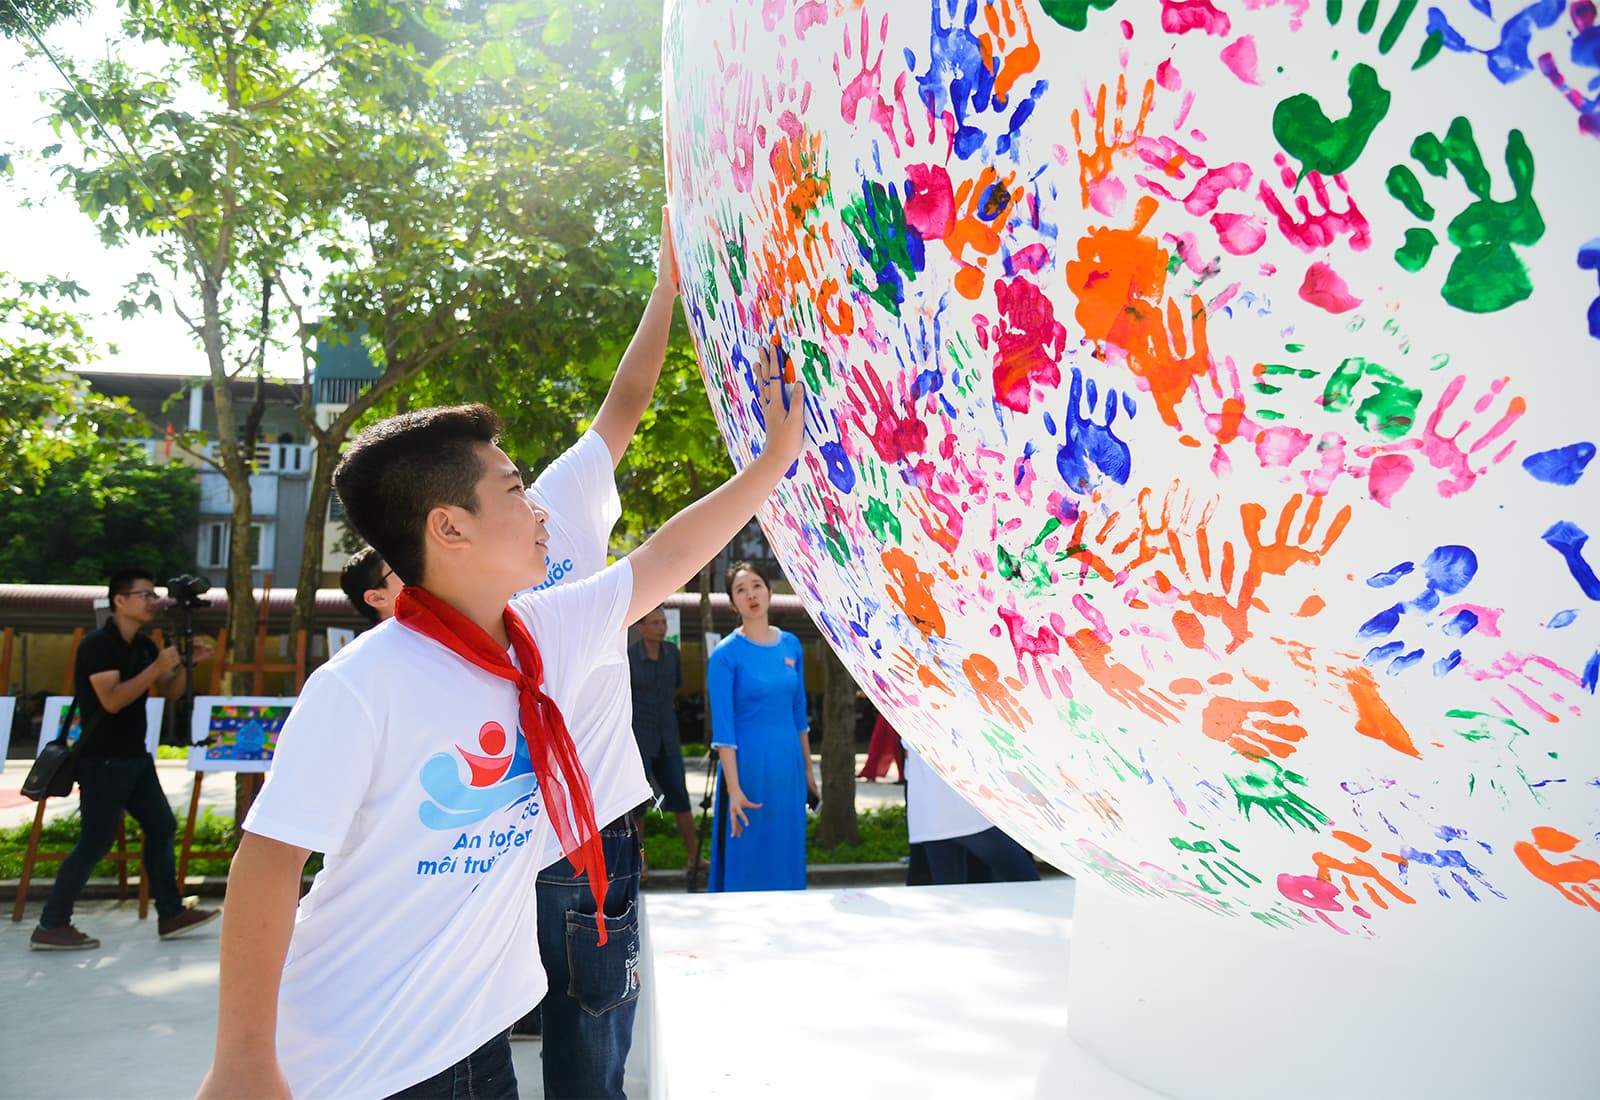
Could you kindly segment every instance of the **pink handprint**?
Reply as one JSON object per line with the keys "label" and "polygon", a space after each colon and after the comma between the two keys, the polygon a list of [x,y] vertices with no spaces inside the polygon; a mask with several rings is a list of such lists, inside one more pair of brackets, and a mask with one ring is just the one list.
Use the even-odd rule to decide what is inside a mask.
{"label": "pink handprint", "polygon": [[1471,488],[1477,479],[1508,456],[1515,445],[1515,439],[1480,458],[1479,453],[1491,448],[1527,410],[1526,400],[1519,395],[1513,395],[1505,405],[1505,411],[1474,440],[1463,441],[1475,418],[1488,413],[1510,381],[1508,376],[1491,382],[1488,389],[1472,406],[1471,416],[1463,415],[1456,429],[1449,435],[1440,434],[1440,423],[1463,389],[1467,376],[1458,374],[1446,387],[1425,423],[1421,436],[1391,444],[1357,448],[1357,456],[1373,461],[1375,471],[1379,462],[1388,462],[1395,483],[1390,491],[1391,496],[1408,480],[1415,467],[1410,456],[1418,452],[1445,475],[1437,487],[1440,497],[1450,497]]}

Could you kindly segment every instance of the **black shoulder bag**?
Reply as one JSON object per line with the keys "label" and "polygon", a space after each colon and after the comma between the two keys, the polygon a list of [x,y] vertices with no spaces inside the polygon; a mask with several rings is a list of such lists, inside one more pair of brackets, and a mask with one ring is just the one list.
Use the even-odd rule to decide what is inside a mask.
{"label": "black shoulder bag", "polygon": [[21,794],[37,802],[52,797],[64,797],[70,794],[76,780],[78,750],[82,743],[82,737],[70,747],[66,740],[79,705],[75,697],[64,710],[57,736],[43,747],[21,787]]}

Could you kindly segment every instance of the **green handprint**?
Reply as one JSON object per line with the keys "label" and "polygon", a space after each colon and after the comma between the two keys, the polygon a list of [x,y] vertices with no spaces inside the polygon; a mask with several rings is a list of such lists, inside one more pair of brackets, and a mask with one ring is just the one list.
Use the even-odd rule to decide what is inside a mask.
{"label": "green handprint", "polygon": [[1331,121],[1315,97],[1302,93],[1284,99],[1276,107],[1273,117],[1273,131],[1283,149],[1301,163],[1300,176],[1313,170],[1329,176],[1344,172],[1358,159],[1375,129],[1389,111],[1391,95],[1379,82],[1375,70],[1363,63],[1353,66],[1348,78],[1348,92],[1351,108],[1349,115]]}
{"label": "green handprint", "polygon": [[1261,808],[1278,824],[1291,830],[1297,826],[1316,832],[1319,825],[1329,823],[1327,815],[1290,788],[1290,784],[1305,786],[1307,781],[1297,773],[1284,769],[1274,761],[1264,758],[1257,763],[1266,770],[1251,771],[1239,776],[1223,775],[1235,795],[1238,807],[1248,822],[1251,808]]}
{"label": "green handprint", "polygon": [[[1447,303],[1470,313],[1496,312],[1528,298],[1533,289],[1527,270],[1513,246],[1530,246],[1542,238],[1546,227],[1531,194],[1535,168],[1533,157],[1520,130],[1508,132],[1505,159],[1515,197],[1502,203],[1490,197],[1491,181],[1467,118],[1454,118],[1443,141],[1430,132],[1419,136],[1411,145],[1411,155],[1433,176],[1447,179],[1449,166],[1454,166],[1475,199],[1448,224],[1447,237],[1459,249],[1440,292]],[[1429,222],[1435,217],[1434,207],[1427,202],[1421,183],[1409,165],[1393,165],[1385,182],[1390,193],[1416,217]],[[1439,240],[1430,229],[1419,227],[1407,231],[1403,245],[1395,253],[1396,261],[1406,270],[1415,273],[1427,265]]]}
{"label": "green handprint", "polygon": [[880,545],[901,544],[903,533],[902,522],[897,511],[901,506],[902,494],[891,485],[888,470],[869,455],[862,455],[857,460],[862,476],[862,482],[869,495],[863,515],[869,531]]}
{"label": "green handprint", "polygon": [[817,342],[806,339],[801,339],[802,359],[800,372],[810,393],[819,394],[824,393],[823,382],[833,384],[833,377],[829,358]]}
{"label": "green handprint", "polygon": [[1060,25],[1075,31],[1082,31],[1086,29],[1089,9],[1106,10],[1115,4],[1117,0],[1040,0],[1040,5],[1045,14]]}
{"label": "green handprint", "polygon": [[898,190],[872,181],[866,181],[859,196],[855,197],[841,212],[842,219],[877,278],[877,287],[870,287],[859,271],[852,272],[851,282],[895,316],[899,317],[904,296],[904,281],[914,276],[923,266],[922,239],[909,231],[904,208]]}
{"label": "green handprint", "polygon": [[734,211],[731,204],[725,201],[719,205],[715,220],[717,233],[721,236],[727,261],[727,273],[734,295],[743,295],[743,283],[748,277],[747,241],[743,215]]}
{"label": "green handprint", "polygon": [[[1387,55],[1403,33],[1417,6],[1418,0],[1398,0],[1394,11],[1379,36],[1379,54]],[[1369,33],[1376,24],[1382,0],[1364,0],[1357,17],[1357,30],[1363,34]],[[1427,37],[1412,68],[1418,70],[1438,55],[1443,44],[1443,35],[1439,32],[1431,32]],[[1326,13],[1329,24],[1335,26],[1339,24],[1343,11],[1343,0],[1327,0]]]}
{"label": "green handprint", "polygon": [[1422,390],[1407,386],[1404,381],[1383,366],[1360,357],[1352,357],[1344,360],[1330,378],[1324,390],[1322,405],[1330,411],[1337,412],[1350,408],[1356,386],[1364,380],[1372,385],[1373,391],[1356,406],[1355,416],[1365,429],[1391,439],[1397,439],[1407,434],[1415,423],[1415,414],[1422,395]]}
{"label": "green handprint", "polygon": [[[1382,365],[1361,357],[1349,357],[1342,361],[1327,380],[1317,403],[1327,411],[1338,413],[1350,409],[1358,386],[1363,382],[1370,384],[1373,390],[1355,406],[1354,416],[1364,429],[1392,440],[1405,436],[1412,429],[1422,393]],[[1258,392],[1270,396],[1283,392],[1279,380],[1318,378],[1320,371],[1277,363],[1262,363],[1254,370],[1257,380],[1252,387]],[[1261,409],[1256,414],[1264,420],[1281,420],[1286,415],[1280,411]]]}

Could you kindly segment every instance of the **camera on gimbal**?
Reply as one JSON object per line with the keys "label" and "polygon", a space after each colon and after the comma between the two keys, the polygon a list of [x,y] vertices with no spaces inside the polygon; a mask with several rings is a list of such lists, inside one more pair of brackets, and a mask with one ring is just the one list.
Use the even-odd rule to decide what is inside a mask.
{"label": "camera on gimbal", "polygon": [[209,606],[210,601],[202,598],[211,586],[209,580],[202,576],[185,574],[169,579],[166,583],[168,596],[176,608],[188,609]]}

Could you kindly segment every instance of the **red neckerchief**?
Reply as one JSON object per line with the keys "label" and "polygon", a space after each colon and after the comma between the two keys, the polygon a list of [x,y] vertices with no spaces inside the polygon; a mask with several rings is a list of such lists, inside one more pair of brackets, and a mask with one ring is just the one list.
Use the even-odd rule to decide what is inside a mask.
{"label": "red neckerchief", "polygon": [[522,619],[507,606],[502,619],[520,665],[520,671],[486,631],[441,599],[422,588],[407,585],[396,599],[396,618],[407,627],[435,641],[478,668],[512,683],[517,689],[521,724],[540,791],[564,855],[586,874],[595,900],[599,944],[607,941],[604,912],[608,878],[589,785],[559,706],[543,691],[543,666],[539,650]]}

